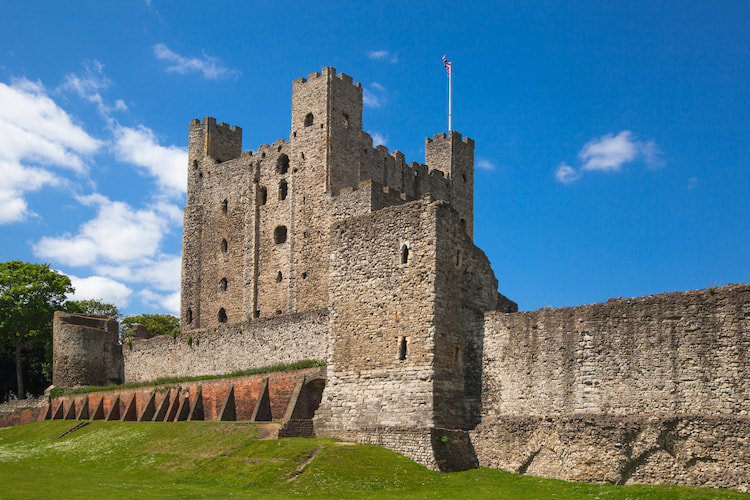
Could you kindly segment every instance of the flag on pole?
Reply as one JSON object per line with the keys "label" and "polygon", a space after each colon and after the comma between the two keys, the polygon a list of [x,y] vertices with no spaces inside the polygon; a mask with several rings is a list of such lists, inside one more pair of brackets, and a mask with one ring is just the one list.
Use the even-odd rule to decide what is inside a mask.
{"label": "flag on pole", "polygon": [[451,67],[452,63],[448,61],[447,60],[445,54],[442,58],[448,76],[450,76],[451,72]]}

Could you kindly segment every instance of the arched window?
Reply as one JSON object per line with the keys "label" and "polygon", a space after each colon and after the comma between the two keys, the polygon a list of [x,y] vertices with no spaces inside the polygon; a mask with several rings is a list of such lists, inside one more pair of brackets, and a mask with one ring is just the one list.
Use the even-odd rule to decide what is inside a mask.
{"label": "arched window", "polygon": [[222,278],[220,282],[220,290],[222,291],[226,291],[227,289],[227,283],[228,283],[226,278]]}
{"label": "arched window", "polygon": [[409,255],[409,249],[408,245],[404,244],[403,244],[401,248],[400,257],[400,263],[402,264],[406,264],[408,263]]}
{"label": "arched window", "polygon": [[186,316],[186,320],[188,324],[192,324],[193,320],[193,313],[191,308],[188,308],[187,311]]}
{"label": "arched window", "polygon": [[287,239],[287,230],[286,226],[279,226],[275,228],[274,233],[274,240],[276,244],[278,244],[285,243]]}
{"label": "arched window", "polygon": [[279,156],[277,163],[277,174],[283,175],[287,173],[289,168],[290,162],[289,158],[285,153]]}
{"label": "arched window", "polygon": [[267,201],[267,188],[264,186],[259,186],[258,191],[257,202],[259,206],[265,205]]}
{"label": "arched window", "polygon": [[307,127],[311,126],[314,122],[314,118],[313,113],[308,113],[305,117],[304,122],[304,126]]}
{"label": "arched window", "polygon": [[282,180],[279,184],[279,200],[285,200],[287,196],[288,192],[288,185],[286,181]]}
{"label": "arched window", "polygon": [[227,321],[227,316],[226,312],[224,308],[221,308],[218,313],[218,321],[221,323],[226,323]]}
{"label": "arched window", "polygon": [[283,276],[281,271],[280,270],[277,274],[276,278],[276,282],[279,283],[283,280]]}
{"label": "arched window", "polygon": [[222,252],[227,252],[228,248],[228,244],[226,239],[222,239],[221,242],[220,247]]}
{"label": "arched window", "polygon": [[227,214],[228,210],[228,200],[226,199],[224,199],[222,203],[222,212],[225,214]]}

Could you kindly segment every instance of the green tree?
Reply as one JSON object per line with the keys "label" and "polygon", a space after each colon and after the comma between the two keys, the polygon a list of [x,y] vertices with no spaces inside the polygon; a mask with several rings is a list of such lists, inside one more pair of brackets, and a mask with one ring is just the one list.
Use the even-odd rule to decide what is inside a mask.
{"label": "green tree", "polygon": [[83,300],[67,301],[64,305],[64,310],[69,313],[96,316],[105,316],[115,319],[119,319],[121,315],[116,305],[106,303],[101,299],[89,299],[87,300]]}
{"label": "green tree", "polygon": [[37,264],[12,261],[0,264],[0,345],[4,350],[15,351],[15,361],[18,396],[19,400],[25,398],[23,371],[23,351],[33,346],[49,341],[54,310],[62,309],[66,294],[74,292],[69,277],[50,269],[49,264]]}
{"label": "green tree", "polygon": [[121,323],[121,330],[123,333],[123,337],[127,337],[129,331],[134,324],[140,324],[146,327],[153,335],[174,335],[180,332],[179,325],[179,319],[175,316],[163,314],[141,314],[124,318]]}

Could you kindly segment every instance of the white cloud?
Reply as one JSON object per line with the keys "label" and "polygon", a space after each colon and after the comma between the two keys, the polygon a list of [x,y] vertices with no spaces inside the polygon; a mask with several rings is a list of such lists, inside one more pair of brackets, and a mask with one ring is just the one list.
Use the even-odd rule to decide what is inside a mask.
{"label": "white cloud", "polygon": [[48,167],[68,169],[80,175],[87,173],[86,156],[91,155],[102,146],[102,142],[90,136],[61,108],[49,97],[41,83],[20,79],[9,85],[0,82],[0,179],[0,202],[3,209],[0,215],[0,224],[21,221],[33,213],[29,209],[24,195],[48,185],[60,185],[64,181]]}
{"label": "white cloud", "polygon": [[164,60],[171,64],[167,67],[167,71],[183,74],[192,73],[202,73],[205,78],[210,79],[217,79],[237,76],[241,73],[237,70],[229,68],[218,63],[218,59],[214,57],[209,56],[204,52],[201,58],[190,58],[182,56],[172,51],[164,43],[160,43],[153,46],[154,54],[157,59]]}
{"label": "white cloud", "polygon": [[61,90],[74,92],[81,97],[95,104],[101,115],[108,119],[112,111],[126,111],[127,107],[122,99],[115,101],[114,105],[107,105],[100,94],[100,90],[108,88],[111,84],[111,80],[103,75],[103,66],[99,61],[95,60],[88,63],[84,63],[84,71],[83,75],[72,73],[66,76],[64,83],[58,88]]}
{"label": "white cloud", "polygon": [[97,214],[95,218],[83,224],[76,235],[67,234],[59,237],[42,237],[33,247],[34,254],[38,257],[53,260],[74,266],[92,266],[98,264],[119,264],[134,263],[146,258],[153,258],[158,255],[159,249],[165,233],[170,230],[170,222],[174,222],[173,213],[164,211],[157,206],[147,209],[135,210],[125,202],[112,201],[98,193],[77,199],[86,206],[97,206]]}
{"label": "white cloud", "polygon": [[387,146],[388,138],[388,137],[381,134],[377,132],[368,132],[371,136],[372,137],[373,145],[374,146],[380,145]]}
{"label": "white cloud", "polygon": [[118,308],[123,308],[127,306],[133,290],[121,283],[110,278],[99,276],[92,276],[85,278],[80,278],[72,275],[68,275],[75,290],[75,293],[68,297],[72,300],[79,300],[100,299],[107,303],[115,304]]}
{"label": "white cloud", "polygon": [[579,172],[562,162],[558,167],[555,176],[557,181],[566,184],[572,183],[580,177]]}
{"label": "white cloud", "polygon": [[370,86],[370,89],[366,88],[363,89],[363,102],[364,106],[372,108],[380,108],[386,101],[386,88],[377,82],[373,82]]}
{"label": "white cloud", "polygon": [[187,178],[187,150],[174,146],[163,146],[159,145],[153,132],[149,129],[143,126],[132,128],[117,125],[114,132],[115,138],[114,151],[118,160],[128,162],[139,166],[147,170],[149,174],[156,178],[160,186],[169,193],[185,193]]}
{"label": "white cloud", "polygon": [[170,313],[179,317],[180,311],[180,292],[176,292],[164,295],[158,294],[153,292],[147,288],[142,290],[138,294],[144,303],[165,309]]}
{"label": "white cloud", "polygon": [[585,144],[577,156],[583,161],[582,170],[619,171],[624,163],[633,161],[639,152],[639,147],[637,143],[633,141],[631,131],[623,131],[616,135],[610,134],[592,140]]}
{"label": "white cloud", "polygon": [[375,50],[368,53],[368,58],[376,60],[386,60],[392,64],[398,62],[398,54],[391,54],[385,50]]}
{"label": "white cloud", "polygon": [[591,140],[585,144],[577,156],[581,161],[581,166],[577,169],[562,162],[558,167],[555,176],[558,181],[567,184],[571,183],[582,177],[584,172],[589,171],[620,172],[624,164],[629,163],[641,158],[648,167],[655,167],[663,164],[661,158],[661,151],[653,140],[643,142],[636,139],[631,131],[626,130],[616,134],[608,134]]}
{"label": "white cloud", "polygon": [[477,160],[476,166],[477,168],[490,171],[495,169],[495,164],[486,159],[481,158]]}
{"label": "white cloud", "polygon": [[99,265],[95,266],[95,271],[100,274],[114,278],[125,282],[140,283],[146,282],[157,289],[169,291],[179,290],[180,286],[181,266],[181,257],[173,255],[164,254],[156,257],[156,259],[144,259],[136,264],[116,265]]}

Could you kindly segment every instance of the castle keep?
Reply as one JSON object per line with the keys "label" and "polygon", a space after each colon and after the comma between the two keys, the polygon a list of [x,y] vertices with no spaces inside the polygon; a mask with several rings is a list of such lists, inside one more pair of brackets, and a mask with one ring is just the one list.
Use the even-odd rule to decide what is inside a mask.
{"label": "castle keep", "polygon": [[[362,87],[330,67],[293,82],[290,138],[242,152],[242,130],[208,118],[190,122],[187,204],[184,212],[181,323],[180,335],[136,340],[122,347],[109,335],[90,335],[95,328],[109,332],[110,326],[77,318],[55,318],[55,385],[74,386],[105,378],[136,382],[195,375],[216,374],[308,359],[327,360],[326,368],[305,372],[297,382],[252,380],[195,387],[186,395],[166,396],[158,402],[144,394],[132,394],[124,414],[159,415],[157,404],[169,415],[254,415],[285,416],[285,434],[329,436],[383,445],[436,470],[457,470],[480,465],[569,480],[692,484],[743,489],[750,487],[750,380],[746,354],[750,345],[750,285],[732,285],[706,290],[671,293],[547,311],[517,312],[517,305],[498,292],[498,282],[484,253],[473,244],[474,142],[455,131],[425,139],[425,164],[407,162],[402,153],[377,146],[362,129]],[[76,413],[60,402],[56,414]],[[251,407],[233,408],[243,397]],[[276,406],[276,399],[289,407],[285,413]],[[101,399],[101,408],[120,408]],[[91,351],[108,353],[105,362]]]}

